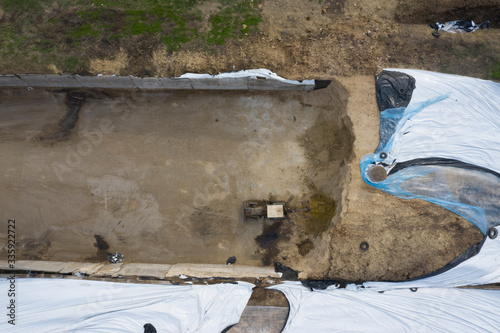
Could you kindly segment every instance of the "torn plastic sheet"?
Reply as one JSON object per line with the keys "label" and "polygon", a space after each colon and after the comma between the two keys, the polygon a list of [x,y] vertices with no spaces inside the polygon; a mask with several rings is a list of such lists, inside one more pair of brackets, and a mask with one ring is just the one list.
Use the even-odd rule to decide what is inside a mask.
{"label": "torn plastic sheet", "polygon": [[180,78],[201,79],[212,78],[216,79],[239,78],[254,78],[252,79],[262,78],[276,80],[290,84],[297,85],[315,85],[315,80],[305,80],[301,81],[285,79],[270,71],[266,69],[251,69],[225,73],[221,73],[216,75],[187,73],[180,76]]}
{"label": "torn plastic sheet", "polygon": [[[390,69],[390,71],[399,71],[414,77],[417,82],[408,107],[387,109],[381,113],[380,130],[380,143],[375,153],[364,156],[361,161],[361,173],[364,180],[372,186],[399,197],[407,199],[418,198],[440,205],[462,216],[474,224],[485,234],[490,228],[499,224],[500,208],[497,204],[500,194],[500,84],[490,81],[445,74],[403,69]],[[369,171],[375,166],[382,166],[388,174],[388,178],[380,177],[381,181],[370,180]]]}
{"label": "torn plastic sheet", "polygon": [[409,289],[387,291],[383,293],[366,289],[360,289],[355,286],[344,289],[338,289],[332,287],[319,291],[311,291],[297,282],[285,282],[285,284],[270,287],[270,289],[278,290],[284,293],[290,303],[290,312],[283,333],[324,332],[494,332],[499,330],[500,314],[498,310],[500,302],[500,290],[482,290],[447,288],[425,288],[419,289],[414,292]]}
{"label": "torn plastic sheet", "polygon": [[438,22],[429,26],[437,31],[444,31],[452,33],[468,33],[473,32],[479,29],[490,29],[490,22],[486,21],[478,25],[472,20],[458,20],[454,21],[450,21],[444,23]]}
{"label": "torn plastic sheet", "polygon": [[[16,311],[15,327],[3,319],[0,323],[0,331],[9,332],[144,332],[144,324],[151,324],[159,332],[219,332],[238,322],[252,292],[253,285],[248,283],[183,286],[119,283],[84,280],[31,278],[17,278],[15,299]],[[0,290],[6,295],[10,285],[9,279],[0,279]]]}

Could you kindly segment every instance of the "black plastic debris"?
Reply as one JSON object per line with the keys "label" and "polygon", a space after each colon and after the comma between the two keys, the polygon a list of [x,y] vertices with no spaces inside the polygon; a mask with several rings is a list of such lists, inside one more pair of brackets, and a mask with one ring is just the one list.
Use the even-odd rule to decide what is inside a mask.
{"label": "black plastic debris", "polygon": [[317,290],[323,290],[333,285],[340,286],[338,282],[330,280],[302,280],[301,283],[312,291]]}
{"label": "black plastic debris", "polygon": [[115,252],[114,254],[110,253],[108,253],[108,261],[113,264],[120,263],[124,257],[120,252]]}
{"label": "black plastic debris", "polygon": [[227,265],[235,264],[236,262],[236,257],[234,256],[232,256],[228,258],[226,262]]}
{"label": "black plastic debris", "polygon": [[383,72],[376,77],[376,89],[377,103],[380,111],[393,108],[401,108],[409,105],[415,85],[415,79],[411,76],[405,73],[390,71],[381,71]]}
{"label": "black plastic debris", "polygon": [[143,326],[144,328],[144,333],[157,333],[157,330],[156,329],[152,324],[148,323]]}
{"label": "black plastic debris", "polygon": [[331,80],[314,80],[315,84],[315,86],[313,90],[323,89],[329,86],[331,82]]}
{"label": "black plastic debris", "polygon": [[428,25],[435,30],[432,34],[435,37],[439,37],[440,35],[439,31],[444,31],[452,33],[469,33],[475,31],[479,29],[490,29],[490,21],[486,21],[480,24],[479,25],[475,24],[473,20],[458,20],[454,21],[450,21],[444,23],[438,22]]}
{"label": "black plastic debris", "polygon": [[280,273],[282,273],[281,279],[286,280],[298,280],[298,277],[299,271],[294,270],[284,265],[280,262],[275,262],[274,265],[275,268],[275,272]]}
{"label": "black plastic debris", "polygon": [[364,240],[361,244],[360,242],[360,249],[363,251],[367,251],[369,248],[369,243],[365,241]]}

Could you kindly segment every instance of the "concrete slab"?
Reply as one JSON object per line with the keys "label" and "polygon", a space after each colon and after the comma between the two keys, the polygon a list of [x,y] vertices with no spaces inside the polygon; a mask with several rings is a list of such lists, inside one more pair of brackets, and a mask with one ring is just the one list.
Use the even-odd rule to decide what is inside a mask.
{"label": "concrete slab", "polygon": [[287,91],[304,90],[308,91],[314,89],[314,85],[298,85],[286,83],[280,81],[269,79],[254,79],[248,81],[248,90],[270,90]]}
{"label": "concrete slab", "polygon": [[164,264],[155,264],[133,263],[124,263],[121,268],[118,272],[112,274],[112,277],[116,277],[120,276],[127,277],[138,276],[151,277],[159,279],[164,279],[172,265]]}
{"label": "concrete slab", "polygon": [[76,80],[74,76],[68,75],[35,75],[27,74],[25,75],[20,75],[21,79],[29,86],[34,87],[65,88],[79,88],[83,86]]}
{"label": "concrete slab", "polygon": [[168,272],[167,277],[177,277],[180,275],[185,275],[191,277],[203,278],[218,277],[239,278],[243,278],[247,277],[252,278],[268,277],[275,278],[279,278],[279,276],[272,267],[257,267],[233,265],[221,265],[199,264],[174,264]]}
{"label": "concrete slab", "polygon": [[125,89],[131,89],[135,87],[132,81],[131,77],[117,77],[119,76],[114,77],[110,76],[102,77],[75,76],[76,80],[83,86],[89,88],[102,88]]}
{"label": "concrete slab", "polygon": [[67,274],[76,272],[82,267],[88,265],[88,264],[80,262],[66,262],[63,267],[59,270],[59,273],[63,274]]}
{"label": "concrete slab", "polygon": [[88,275],[92,275],[101,269],[104,265],[105,264],[97,263],[85,263],[79,268],[75,272],[76,274],[76,272]]}
{"label": "concrete slab", "polygon": [[33,271],[52,272],[56,273],[60,271],[64,267],[65,263],[64,262],[48,261],[42,261],[22,260],[18,260],[15,264],[15,270],[29,270]]}
{"label": "concrete slab", "polygon": [[107,276],[111,276],[117,273],[121,268],[123,264],[124,263],[118,263],[116,264],[108,264],[101,267],[100,268],[100,269],[92,274],[90,275],[94,276],[101,277]]}
{"label": "concrete slab", "polygon": [[245,78],[234,78],[214,79],[208,78],[206,79],[190,79],[191,84],[193,89],[197,89],[204,90],[202,89],[215,90],[248,90],[248,81],[251,79]]}
{"label": "concrete slab", "polygon": [[0,76],[0,87],[27,87],[28,85],[21,79],[17,76],[13,75],[4,75]]}
{"label": "concrete slab", "polygon": [[173,78],[142,78],[132,77],[131,79],[136,88],[149,90],[168,89],[176,90],[181,89],[192,89],[191,83],[189,79]]}

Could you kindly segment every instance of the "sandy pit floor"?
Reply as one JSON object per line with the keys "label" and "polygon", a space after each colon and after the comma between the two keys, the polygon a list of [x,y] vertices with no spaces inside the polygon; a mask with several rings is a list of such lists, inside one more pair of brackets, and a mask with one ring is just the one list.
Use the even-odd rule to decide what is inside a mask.
{"label": "sandy pit floor", "polygon": [[[161,263],[225,263],[228,257],[236,256],[238,265],[270,265],[278,261],[300,272],[299,278],[359,280],[395,280],[418,276],[440,268],[480,239],[482,235],[471,224],[445,209],[420,201],[405,201],[380,192],[363,183],[359,173],[359,158],[374,150],[378,142],[378,112],[375,101],[373,76],[354,76],[333,81],[328,88],[311,92],[250,92],[181,91],[156,93],[121,91],[90,91],[2,90],[0,94],[1,196],[1,220],[16,219],[18,258],[65,261],[103,261],[109,251],[121,251],[128,262]],[[242,210],[243,200],[273,199],[286,201],[292,195],[291,207],[311,206],[311,212],[291,213],[286,221],[244,220]],[[361,251],[359,246],[364,240],[370,244],[369,251]]]}

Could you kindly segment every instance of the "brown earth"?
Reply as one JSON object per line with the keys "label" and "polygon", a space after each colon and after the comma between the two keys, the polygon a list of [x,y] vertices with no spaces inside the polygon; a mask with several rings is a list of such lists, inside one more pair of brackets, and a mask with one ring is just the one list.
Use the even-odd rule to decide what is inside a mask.
{"label": "brown earth", "polygon": [[[81,18],[71,9],[62,10],[55,5],[29,19],[35,23],[55,14],[60,20],[60,29],[47,32],[38,43],[40,48],[58,47],[68,54],[82,55],[89,59],[89,63],[78,63],[73,70],[80,74],[106,74],[152,76],[177,76],[187,72],[214,73],[253,68],[266,68],[290,79],[321,78],[330,78],[335,75],[348,76],[358,74],[371,75],[389,67],[414,68],[458,74],[482,78],[490,78],[494,66],[500,61],[499,24],[498,13],[500,9],[500,0],[435,1],[389,0],[326,0],[322,1],[302,0],[269,0],[257,5],[263,19],[259,26],[259,30],[242,39],[230,39],[223,45],[215,45],[208,48],[198,42],[189,42],[174,52],[168,52],[161,40],[153,35],[147,35],[122,41],[104,36],[98,40],[90,39],[75,49],[72,38],[60,32],[79,25]],[[429,24],[453,19],[473,19],[479,23],[485,20],[491,20],[492,30],[479,30],[470,34],[442,34],[440,38],[433,38]],[[0,61],[0,69],[5,73],[62,72],[53,64],[41,67],[30,61],[16,63],[15,58],[7,64]],[[208,19],[216,10],[211,2],[200,5],[202,23],[192,20],[187,23],[203,30]],[[110,9],[104,11],[111,21],[119,23],[124,20],[124,13]],[[15,26],[21,24],[15,14],[5,15],[0,21]],[[37,51],[32,55],[39,58],[44,56]]]}

